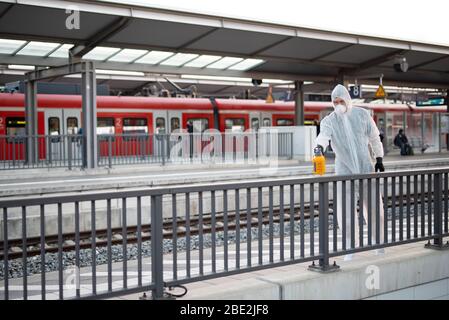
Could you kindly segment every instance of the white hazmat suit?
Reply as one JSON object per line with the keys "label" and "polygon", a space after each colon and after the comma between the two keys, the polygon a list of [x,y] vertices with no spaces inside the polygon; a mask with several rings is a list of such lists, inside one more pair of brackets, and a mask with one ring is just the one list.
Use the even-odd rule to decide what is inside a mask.
{"label": "white hazmat suit", "polygon": [[[335,171],[337,175],[347,175],[369,173],[374,172],[374,159],[383,157],[384,153],[377,126],[368,111],[362,108],[353,106],[348,90],[343,85],[337,85],[332,92],[332,102],[339,98],[344,101],[344,105],[334,105],[334,111],[320,121],[320,133],[317,137],[315,143],[325,148],[330,141],[335,154]],[[380,243],[383,243],[384,215],[381,195],[377,197],[375,185],[375,179],[373,179],[371,189],[372,195],[371,200],[372,244],[376,243],[376,199],[380,199],[379,207],[380,211],[379,225],[380,229]],[[350,184],[348,180],[345,185],[346,248],[351,248],[351,193]],[[337,220],[341,231],[343,218],[342,205],[342,182],[337,182]],[[368,222],[368,181],[364,180],[363,187],[363,207],[363,216]],[[355,247],[359,246],[359,219],[354,211],[355,223]],[[358,181],[354,184],[356,193],[360,197]],[[368,245],[365,239],[363,244]]]}

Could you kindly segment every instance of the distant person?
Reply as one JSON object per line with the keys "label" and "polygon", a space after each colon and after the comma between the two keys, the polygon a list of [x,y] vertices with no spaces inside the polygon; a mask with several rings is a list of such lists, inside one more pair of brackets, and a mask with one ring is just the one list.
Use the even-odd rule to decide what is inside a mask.
{"label": "distant person", "polygon": [[400,148],[400,154],[403,155],[413,155],[413,151],[411,146],[410,145],[406,136],[403,129],[399,129],[398,133],[394,139],[394,145],[395,145]]}
{"label": "distant person", "polygon": [[186,126],[188,134],[189,133],[193,133],[193,125],[191,120],[188,120]]}
{"label": "distant person", "polygon": [[189,144],[190,158],[194,157],[193,156],[193,124],[191,120],[188,120],[186,125],[187,131],[189,135]]}
{"label": "distant person", "polygon": [[83,131],[82,127],[80,127],[77,132],[78,138],[77,136],[77,141],[78,145],[81,145],[82,144],[83,136]]}
{"label": "distant person", "polygon": [[382,144],[385,137],[385,135],[384,124],[383,119],[380,119],[379,122],[379,135],[381,142]]}

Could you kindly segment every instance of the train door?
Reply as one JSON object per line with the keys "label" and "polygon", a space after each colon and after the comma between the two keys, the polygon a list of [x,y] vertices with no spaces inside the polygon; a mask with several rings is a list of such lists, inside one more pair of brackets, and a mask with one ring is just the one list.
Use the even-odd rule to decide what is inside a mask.
{"label": "train door", "polygon": [[182,113],[181,111],[168,111],[168,124],[167,122],[168,128],[168,132],[171,133],[176,130],[179,129],[181,129]]}
{"label": "train door", "polygon": [[[174,132],[179,132],[182,128],[182,112],[177,110],[169,110],[168,113],[167,123],[168,131],[170,134]],[[175,145],[181,140],[181,137],[178,137],[178,140],[174,140],[169,137],[168,138],[167,144],[168,152],[170,152]]]}
{"label": "train door", "polygon": [[[47,152],[47,160],[58,160],[67,159],[69,153],[68,146],[69,138],[67,135],[77,134],[80,126],[81,117],[80,116],[81,111],[76,109],[51,109],[45,111],[44,121],[45,125],[45,137],[39,138],[39,140],[43,139],[45,141],[38,141],[38,146],[45,145]],[[81,145],[73,139],[69,142],[75,142],[70,144],[72,147],[71,151],[73,159],[80,154]]]}
{"label": "train door", "polygon": [[249,118],[250,123],[249,124],[249,128],[255,131],[257,131],[261,126],[261,113],[259,112],[251,112],[249,115],[250,120]]}
{"label": "train door", "polygon": [[167,119],[168,117],[168,112],[166,111],[157,110],[153,112],[153,126],[154,130],[153,139],[153,147],[154,155],[158,157],[163,156],[164,150],[166,146],[162,144],[165,140],[165,135],[169,133],[169,127]]}
{"label": "train door", "polygon": [[268,127],[273,126],[272,120],[272,116],[271,113],[263,112],[261,114],[261,127]]}
{"label": "train door", "polygon": [[[78,131],[81,126],[81,110],[75,109],[63,109],[63,135],[74,135],[78,134]],[[65,153],[66,153],[66,158],[68,157],[69,149],[67,148],[71,147],[71,155],[72,159],[76,159],[80,161],[82,160],[82,154],[81,152],[82,148],[81,139],[78,137],[67,137],[67,143],[71,138],[70,144],[67,145]]]}

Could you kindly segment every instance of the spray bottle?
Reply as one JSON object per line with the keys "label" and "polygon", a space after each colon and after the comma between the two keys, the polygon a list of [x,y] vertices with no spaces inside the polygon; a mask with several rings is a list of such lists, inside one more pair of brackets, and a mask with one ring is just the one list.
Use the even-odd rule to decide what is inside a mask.
{"label": "spray bottle", "polygon": [[325,158],[322,151],[322,148],[321,148],[317,146],[317,147],[314,148],[314,155],[312,159],[312,162],[314,166],[313,170],[313,174],[324,175],[326,170],[325,162]]}

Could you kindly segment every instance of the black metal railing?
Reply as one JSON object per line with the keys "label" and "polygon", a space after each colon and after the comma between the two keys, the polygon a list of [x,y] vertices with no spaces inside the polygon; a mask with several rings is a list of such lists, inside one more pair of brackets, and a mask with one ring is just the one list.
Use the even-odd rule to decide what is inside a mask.
{"label": "black metal railing", "polygon": [[[288,179],[277,179],[213,185],[198,185],[140,190],[92,193],[64,196],[38,197],[16,200],[0,200],[3,217],[2,242],[1,294],[4,299],[50,298],[55,299],[78,298],[99,298],[151,290],[154,298],[162,298],[166,287],[267,268],[310,261],[312,270],[331,271],[339,268],[330,262],[331,257],[428,240],[428,247],[444,247],[443,238],[448,236],[448,169],[434,169],[345,176],[330,176]],[[70,268],[74,270],[69,277],[77,281],[68,283],[64,275]],[[14,228],[22,231],[19,238],[9,237]],[[39,233],[36,238],[26,236],[33,231]],[[24,221],[35,221],[33,225]]]}
{"label": "black metal railing", "polygon": [[[143,133],[103,134],[97,136],[98,167],[110,167],[118,165],[154,163],[164,165],[170,163],[176,164],[191,163],[235,163],[253,161],[259,161],[268,157],[283,159],[293,159],[293,133],[279,133],[269,132],[261,134],[256,132],[215,133],[204,133],[150,134]],[[39,168],[66,167],[70,169],[83,166],[83,145],[84,137],[80,135],[39,135],[30,137],[26,136],[0,136],[0,170],[5,169]],[[30,160],[27,153],[28,139],[35,147],[36,153]]]}
{"label": "black metal railing", "polygon": [[[36,136],[0,136],[0,170],[5,169],[40,168],[65,167],[69,168],[82,166],[82,153],[83,137],[78,135],[38,135]],[[36,153],[32,159],[28,159],[27,154],[27,142],[29,139],[35,145]]]}
{"label": "black metal railing", "polygon": [[293,133],[266,132],[262,133],[254,132],[198,133],[150,134],[126,134],[98,135],[99,165],[111,167],[115,165],[142,163],[156,163],[164,165],[168,163],[178,164],[187,163],[231,163],[257,161],[262,157],[268,157],[284,159],[293,159]]}

